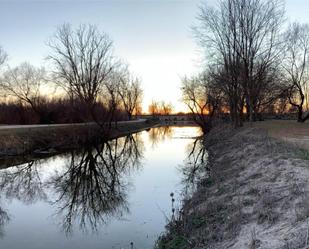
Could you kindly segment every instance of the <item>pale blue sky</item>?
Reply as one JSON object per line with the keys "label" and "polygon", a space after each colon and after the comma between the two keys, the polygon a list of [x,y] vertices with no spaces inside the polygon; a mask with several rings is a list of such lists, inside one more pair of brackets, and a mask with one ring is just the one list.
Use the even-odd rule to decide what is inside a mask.
{"label": "pale blue sky", "polygon": [[[67,0],[49,1],[45,0],[39,1],[18,0],[6,1],[0,0],[0,43],[9,55],[9,64],[15,65],[26,60],[35,65],[43,65],[49,50],[45,43],[59,25],[66,22],[76,26],[81,23],[89,23],[97,25],[99,29],[109,34],[114,42],[115,54],[128,62],[135,73],[142,78],[144,91],[144,108],[147,112],[147,106],[152,99],[170,101],[178,110],[183,107],[179,102],[181,96],[180,89],[180,77],[186,74],[191,74],[198,71],[200,58],[196,44],[192,37],[190,27],[194,22],[200,0],[134,0],[71,1]],[[298,20],[309,23],[309,0],[286,0],[287,16],[292,20]],[[205,0],[212,5],[216,0]]]}

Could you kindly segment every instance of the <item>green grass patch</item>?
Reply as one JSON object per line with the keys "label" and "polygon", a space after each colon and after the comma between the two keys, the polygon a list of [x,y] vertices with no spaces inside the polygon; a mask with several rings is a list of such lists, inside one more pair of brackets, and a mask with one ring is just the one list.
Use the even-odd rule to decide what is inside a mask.
{"label": "green grass patch", "polygon": [[309,160],[309,150],[301,148],[298,149],[296,154],[297,158],[299,158],[303,160]]}
{"label": "green grass patch", "polygon": [[198,228],[202,226],[207,223],[207,221],[206,217],[193,217],[192,220],[192,225],[196,228]]}
{"label": "green grass patch", "polygon": [[188,243],[185,237],[175,233],[174,233],[172,234],[171,234],[167,237],[159,238],[159,239],[156,246],[154,247],[157,249],[185,249],[188,244]]}
{"label": "green grass patch", "polygon": [[202,185],[206,187],[210,187],[214,184],[214,180],[210,177],[206,179],[205,179],[202,184]]}

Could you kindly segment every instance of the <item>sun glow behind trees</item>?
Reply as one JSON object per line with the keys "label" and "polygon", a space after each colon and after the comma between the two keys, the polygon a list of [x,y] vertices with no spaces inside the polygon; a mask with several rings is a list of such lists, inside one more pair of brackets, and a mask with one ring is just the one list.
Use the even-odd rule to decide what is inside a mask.
{"label": "sun glow behind trees", "polygon": [[[198,23],[193,30],[199,44],[204,51],[206,64],[202,73],[198,76],[189,78],[185,77],[182,84],[183,100],[202,127],[209,127],[215,113],[222,114],[222,108],[227,109],[231,120],[235,127],[242,126],[244,121],[252,122],[261,119],[265,112],[275,113],[283,106],[283,111],[287,111],[288,102],[290,111],[298,113],[297,118],[298,122],[305,122],[309,117],[309,113],[305,113],[305,106],[309,81],[308,44],[309,30],[306,25],[296,24],[286,29],[285,25],[285,12],[283,0],[219,0],[215,8],[204,3],[200,7],[197,18]],[[205,122],[205,112],[209,112],[208,118]]]}
{"label": "sun glow behind trees", "polygon": [[[186,75],[192,75],[199,72],[198,66],[201,65],[200,53],[195,46],[190,29],[197,14],[197,6],[204,1],[194,0],[190,1],[154,1],[149,2],[142,1],[126,3],[119,1],[111,3],[77,3],[73,6],[68,3],[45,3],[39,4],[26,2],[20,3],[3,3],[0,11],[2,23],[11,23],[10,27],[3,26],[3,36],[0,42],[5,48],[9,55],[9,63],[13,68],[25,60],[38,67],[44,64],[43,60],[48,54],[46,43],[47,39],[53,32],[56,26],[64,21],[68,21],[77,27],[80,22],[96,24],[100,30],[108,33],[115,42],[115,54],[120,55],[122,59],[127,60],[131,68],[142,81],[144,91],[142,104],[144,112],[147,112],[152,99],[171,102],[176,113],[180,111],[187,112],[188,108],[181,102],[181,79]],[[303,0],[287,0],[287,16],[294,20],[298,18],[304,21],[309,20],[306,16],[306,8],[302,8],[307,2]],[[211,6],[216,6],[219,2],[215,0],[208,0],[207,3]],[[64,93],[58,88],[54,95],[58,96]],[[54,91],[43,87],[43,93]],[[50,68],[50,64],[45,64],[46,68]],[[91,16],[85,13],[91,12]],[[21,16],[25,17],[23,22]]]}

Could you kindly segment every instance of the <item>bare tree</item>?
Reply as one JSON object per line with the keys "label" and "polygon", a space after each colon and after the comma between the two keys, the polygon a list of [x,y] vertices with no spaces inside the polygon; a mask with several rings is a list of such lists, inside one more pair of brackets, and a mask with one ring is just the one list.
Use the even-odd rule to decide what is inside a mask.
{"label": "bare tree", "polygon": [[151,103],[148,107],[148,111],[151,115],[156,116],[160,114],[159,102],[158,102],[154,100],[153,99]]}
{"label": "bare tree", "polygon": [[52,50],[52,52],[48,58],[55,66],[54,74],[58,84],[64,88],[70,95],[79,99],[85,103],[92,117],[96,120],[94,113],[97,100],[101,93],[108,78],[115,67],[116,63],[113,56],[113,44],[109,37],[105,33],[101,33],[94,25],[80,25],[78,29],[73,30],[69,24],[64,24],[58,28],[54,36],[49,43]]}
{"label": "bare tree", "polygon": [[272,80],[275,70],[278,66],[281,53],[281,45],[280,32],[284,19],[284,11],[282,2],[277,0],[269,0],[265,1],[257,0],[238,0],[233,7],[237,8],[235,12],[237,25],[236,26],[237,30],[235,32],[237,36],[237,52],[240,56],[241,60],[241,64],[243,68],[242,73],[242,82],[245,93],[246,100],[246,106],[250,121],[254,120],[258,110],[258,103],[265,91],[269,91],[268,86],[274,84]]}
{"label": "bare tree", "polygon": [[[119,93],[119,85],[121,81],[121,78],[118,72],[112,72],[107,80],[105,81],[104,86],[104,93],[103,93],[105,104],[108,110],[106,121],[108,121],[109,128],[110,126],[111,128],[111,123],[114,119],[116,122],[115,118],[116,112],[120,109],[121,97]],[[116,124],[117,126],[117,121]]]}
{"label": "bare tree", "polygon": [[201,45],[207,51],[207,59],[216,67],[217,77],[222,84],[221,89],[225,90],[225,95],[227,96],[232,120],[234,121],[235,127],[241,125],[241,118],[244,106],[244,101],[251,121],[254,119],[254,113],[256,110],[257,101],[265,90],[265,83],[270,81],[266,80],[272,72],[270,68],[275,67],[280,55],[279,42],[279,33],[284,15],[283,6],[279,0],[221,0],[217,8],[212,8],[205,5],[201,7],[199,17],[200,25],[195,28],[196,35]]}
{"label": "bare tree", "polygon": [[296,107],[298,113],[297,118],[298,122],[305,122],[309,117],[309,112],[304,116],[304,111],[305,103],[309,100],[307,95],[309,88],[309,66],[308,62],[309,58],[309,25],[305,24],[293,23],[289,28],[285,35],[286,47],[286,54],[283,65],[288,86],[287,90],[288,96],[289,101],[292,106]]}
{"label": "bare tree", "polygon": [[6,71],[5,71],[0,83],[0,88],[4,96],[9,96],[16,100],[21,101],[22,103],[30,105],[34,112],[38,114],[40,118],[40,122],[44,122],[44,113],[42,109],[42,105],[43,97],[41,91],[43,86],[46,82],[46,73],[44,68],[37,68],[26,62],[14,68],[10,68]]}
{"label": "bare tree", "polygon": [[143,92],[141,86],[140,81],[137,77],[132,77],[128,71],[124,76],[122,76],[120,81],[119,88],[119,94],[121,98],[123,107],[125,111],[127,114],[129,120],[131,120],[134,113],[137,113],[141,105],[142,97]]}
{"label": "bare tree", "polygon": [[168,103],[164,101],[156,101],[152,100],[152,102],[149,106],[148,109],[149,113],[153,115],[153,116],[160,115],[170,115],[172,113],[173,109],[173,107],[171,103]]}
{"label": "bare tree", "polygon": [[160,104],[160,113],[163,115],[170,115],[172,113],[173,109],[173,107],[171,103],[168,103],[164,101],[161,101]]}
{"label": "bare tree", "polygon": [[216,86],[212,84],[211,80],[209,75],[204,73],[197,77],[187,78],[185,77],[182,81],[182,90],[183,100],[193,115],[194,120],[203,130],[205,132],[209,131],[211,124],[212,119],[219,108],[221,100],[221,93],[220,89]]}
{"label": "bare tree", "polygon": [[213,66],[213,75],[217,76],[218,88],[222,89],[227,97],[230,111],[231,119],[236,127],[242,125],[241,115],[242,103],[241,99],[243,95],[243,89],[241,84],[240,57],[236,50],[237,42],[237,38],[233,32],[235,29],[235,22],[232,15],[230,15],[230,0],[225,1],[221,1],[218,9],[212,8],[205,5],[200,8],[200,12],[198,18],[200,25],[195,28],[195,33],[200,44],[205,50],[206,54],[206,58],[209,58],[210,62]]}

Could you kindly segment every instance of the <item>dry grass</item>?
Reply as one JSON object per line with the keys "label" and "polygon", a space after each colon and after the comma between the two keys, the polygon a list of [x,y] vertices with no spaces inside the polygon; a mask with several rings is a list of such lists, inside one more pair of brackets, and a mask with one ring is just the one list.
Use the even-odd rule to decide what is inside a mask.
{"label": "dry grass", "polygon": [[261,128],[267,130],[270,136],[276,138],[295,144],[304,148],[309,149],[309,122],[301,123],[299,123],[294,120],[270,120],[272,121],[267,121],[257,122],[253,123],[253,125],[249,123],[246,124],[246,127],[250,127]]}
{"label": "dry grass", "polygon": [[89,143],[97,143],[107,139],[115,138],[120,136],[124,136],[130,133],[134,133],[154,126],[157,123],[151,122],[131,122],[133,123],[120,124],[114,128],[107,134],[101,130],[99,126],[95,125],[72,125],[55,127],[27,128],[22,128],[6,130],[0,130],[0,158],[8,156],[26,155],[36,153],[54,153],[79,148],[83,145]]}
{"label": "dry grass", "polygon": [[304,244],[303,236],[309,215],[309,209],[306,194],[309,190],[309,161],[298,151],[302,149],[270,137],[267,130],[256,128],[243,128],[236,130],[225,127],[217,127],[205,139],[210,156],[211,177],[203,181],[194,196],[184,204],[181,219],[177,222],[182,224],[181,235],[191,242],[186,248],[214,248],[218,249],[231,248],[237,249],[258,248],[275,248],[282,249],[288,245],[292,246],[296,245],[295,241],[300,241]]}

